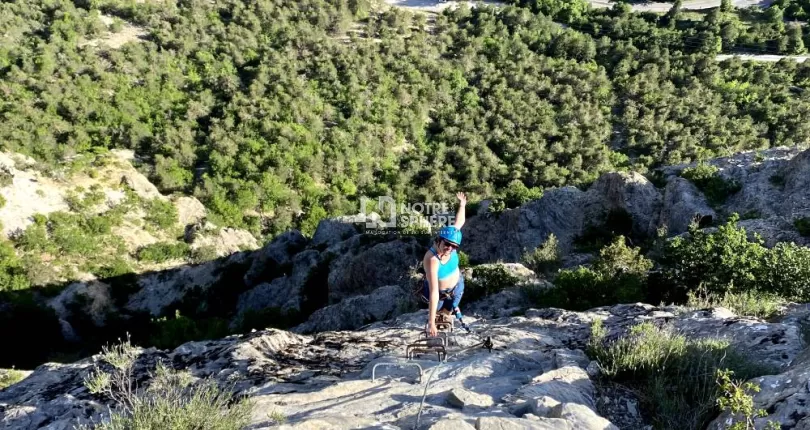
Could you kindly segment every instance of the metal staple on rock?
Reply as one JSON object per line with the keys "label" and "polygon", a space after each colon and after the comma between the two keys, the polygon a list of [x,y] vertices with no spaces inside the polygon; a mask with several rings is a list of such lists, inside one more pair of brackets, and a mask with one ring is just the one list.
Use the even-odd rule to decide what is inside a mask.
{"label": "metal staple on rock", "polygon": [[417,419],[413,430],[418,430],[419,424],[421,419],[421,415],[424,403],[431,380],[436,371],[442,364],[447,362],[459,354],[468,350],[483,346],[487,348],[491,351],[492,347],[492,342],[490,337],[474,345],[455,352],[447,356],[444,361],[437,364],[427,379],[422,399],[418,410]]}

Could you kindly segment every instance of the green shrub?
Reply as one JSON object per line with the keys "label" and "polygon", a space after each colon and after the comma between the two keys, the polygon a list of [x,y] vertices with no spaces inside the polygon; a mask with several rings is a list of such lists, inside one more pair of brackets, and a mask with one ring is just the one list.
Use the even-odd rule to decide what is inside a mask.
{"label": "green shrub", "polygon": [[600,319],[592,326],[592,335],[587,348],[589,355],[595,359],[599,365],[603,378],[625,386],[639,394],[643,409],[649,414],[656,429],[702,429],[715,415],[715,402],[721,393],[713,380],[718,369],[728,368],[747,378],[768,374],[775,370],[752,363],[732,348],[726,340],[704,339],[693,340],[675,332],[669,327],[660,328],[649,322],[632,327],[628,334],[614,341],[606,342],[606,332]]}
{"label": "green shrub", "polygon": [[5,206],[7,202],[5,198],[1,194],[0,197],[0,208],[6,207]]}
{"label": "green shrub", "polygon": [[25,269],[21,261],[18,257],[12,245],[3,239],[0,243],[0,291],[13,291],[26,289],[30,287],[30,283],[26,275]]}
{"label": "green shrub", "polygon": [[104,430],[157,430],[162,429],[185,430],[236,430],[244,428],[250,421],[252,405],[249,401],[234,398],[230,392],[221,390],[212,380],[195,381],[189,372],[176,372],[159,361],[147,386],[134,380],[133,369],[139,352],[127,342],[110,348],[104,347],[100,362],[85,380],[85,385],[93,394],[102,395],[114,401],[117,405],[108,421],[94,428]]}
{"label": "green shrub", "polygon": [[8,387],[21,381],[25,377],[25,373],[14,369],[0,369],[0,390],[4,389]]}
{"label": "green shrub", "polygon": [[553,281],[555,288],[539,290],[529,286],[524,289],[524,294],[533,306],[548,306],[576,310],[585,310],[595,307],[621,303],[644,301],[647,294],[646,284],[648,271],[653,267],[653,262],[640,255],[640,249],[628,247],[623,236],[618,236],[612,243],[602,249],[592,268],[581,267],[571,270],[561,270]]}
{"label": "green shrub", "polygon": [[145,218],[146,222],[161,230],[169,229],[175,226],[178,221],[178,213],[176,208],[171,202],[162,200],[157,198],[145,202],[146,217]]}
{"label": "green shrub", "polygon": [[496,198],[491,200],[487,208],[487,212],[493,215],[498,216],[504,212],[508,208],[504,199]]}
{"label": "green shrub", "polygon": [[[743,419],[727,427],[727,430],[752,430],[756,429],[754,419],[760,417],[764,417],[768,415],[766,409],[754,409],[754,400],[750,392],[756,393],[760,391],[760,387],[752,382],[745,382],[742,380],[731,380],[734,372],[728,369],[718,369],[716,373],[717,378],[716,382],[721,392],[721,396],[717,400],[717,404],[721,410],[729,412],[733,420]],[[779,430],[782,428],[780,424],[774,421],[769,420],[765,427],[765,430]]]}
{"label": "green shrub", "polygon": [[181,315],[179,310],[176,311],[173,320],[166,317],[156,318],[152,320],[151,334],[148,341],[149,345],[160,349],[169,350],[189,341],[193,341],[222,338],[229,334],[228,323],[224,319],[218,318],[195,320]]}
{"label": "green shrub", "polygon": [[503,200],[506,208],[515,208],[520,206],[527,202],[541,198],[543,194],[543,190],[537,187],[531,188],[527,188],[523,182],[519,180],[513,180],[508,185]]}
{"label": "green shrub", "polygon": [[49,219],[50,237],[63,254],[74,256],[86,256],[95,255],[100,252],[100,242],[98,237],[93,236],[87,227],[86,218],[82,215],[61,212],[50,213]]}
{"label": "green shrub", "polygon": [[156,243],[144,246],[139,249],[136,257],[141,261],[147,262],[160,263],[175,259],[185,259],[189,254],[190,249],[188,244],[182,242],[174,243],[163,242],[161,243]]}
{"label": "green shrub", "polygon": [[116,256],[111,263],[95,267],[89,271],[101,279],[112,278],[122,276],[133,272],[132,268],[127,261],[120,256]]}
{"label": "green shrub", "polygon": [[80,213],[84,213],[105,201],[106,197],[105,193],[100,188],[96,187],[85,193],[83,189],[79,187],[75,190],[69,192],[65,198],[69,208],[73,211]]}
{"label": "green shrub", "polygon": [[470,266],[469,256],[465,253],[459,250],[458,252],[459,262],[459,266],[462,268],[466,268]]}
{"label": "green shrub", "polygon": [[533,251],[523,256],[523,264],[536,273],[541,274],[547,274],[555,271],[561,266],[561,253],[558,248],[559,246],[556,236],[552,233],[541,246],[537,248]]}
{"label": "green shrub", "polygon": [[723,307],[729,309],[737,315],[757,317],[758,318],[767,319],[777,315],[786,303],[786,300],[780,296],[775,294],[755,291],[749,291],[738,293],[725,292],[724,294],[712,293],[708,293],[704,291],[690,291],[688,294],[688,300],[686,306],[695,309],[704,309],[718,307]]}
{"label": "green shrub", "polygon": [[685,301],[687,292],[697,290],[701,285],[709,292],[723,295],[726,291],[737,292],[753,290],[757,289],[758,278],[767,250],[760,242],[750,242],[744,229],[737,226],[738,216],[734,213],[726,224],[719,226],[715,232],[708,233],[699,229],[693,223],[687,237],[675,237],[666,245],[661,258],[663,283],[660,287],[667,289],[672,301]]}
{"label": "green shrub", "polygon": [[215,246],[211,245],[205,245],[191,250],[191,259],[193,264],[199,264],[214,260],[218,257],[217,251]]}
{"label": "green shrub", "polygon": [[697,188],[701,190],[710,204],[715,205],[722,204],[731,195],[741,190],[741,184],[735,180],[728,180],[723,178],[719,173],[719,169],[715,166],[703,163],[699,163],[694,167],[686,168],[681,172],[681,176],[693,182]]}
{"label": "green shrub", "polygon": [[794,220],[794,226],[801,235],[806,237],[810,237],[810,217],[805,217]]}
{"label": "green shrub", "polygon": [[762,258],[757,279],[757,289],[770,293],[777,294],[789,300],[800,302],[810,301],[810,248],[797,245],[793,243],[780,242],[766,253]]}
{"label": "green shrub", "polygon": [[504,289],[517,286],[519,282],[518,278],[510,273],[501,265],[493,264],[495,265],[487,265],[477,266],[472,269],[472,278],[465,281],[465,290],[464,297],[466,301],[470,302],[478,299],[498,292]]}

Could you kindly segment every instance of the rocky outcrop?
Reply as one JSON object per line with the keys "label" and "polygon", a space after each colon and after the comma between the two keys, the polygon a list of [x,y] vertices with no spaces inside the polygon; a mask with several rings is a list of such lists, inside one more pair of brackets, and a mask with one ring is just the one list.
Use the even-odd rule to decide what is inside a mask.
{"label": "rocky outcrop", "polygon": [[240,295],[237,304],[237,311],[240,315],[249,310],[256,311],[269,308],[275,308],[283,312],[300,310],[304,288],[310,277],[322,263],[322,256],[316,250],[308,250],[296,254],[289,263],[292,268],[289,274],[284,274],[267,283],[263,283]]}
{"label": "rocky outcrop", "polygon": [[198,250],[204,248],[210,248],[216,257],[223,257],[241,251],[253,250],[259,248],[258,243],[253,235],[249,232],[241,229],[225,228],[221,228],[209,233],[199,233],[193,236],[193,239],[189,242],[192,250]]}
{"label": "rocky outcrop", "polygon": [[380,216],[376,213],[366,214],[360,213],[360,214],[349,216],[341,216],[324,220],[319,223],[312,237],[312,245],[317,247],[322,246],[332,246],[348,238],[361,232],[363,225],[368,222],[375,222],[380,220]]}
{"label": "rocky outcrop", "polygon": [[716,207],[711,206],[702,192],[690,181],[678,175],[683,169],[694,164],[665,167],[661,171],[666,184],[661,191],[640,174],[611,172],[602,175],[584,192],[570,186],[548,190],[540,199],[528,202],[517,208],[494,214],[480,208],[475,214],[468,214],[468,220],[463,230],[465,235],[464,250],[474,263],[502,261],[518,262],[524,254],[540,246],[552,232],[556,235],[564,258],[573,251],[574,239],[586,232],[589,227],[599,228],[615,214],[627,215],[631,224],[629,234],[649,238],[664,226],[670,236],[685,233],[692,222],[697,221],[701,227],[707,227],[736,212],[748,222],[739,224],[751,233],[758,232],[766,236],[766,244],[772,246],[779,241],[795,241],[801,244],[809,242],[799,236],[792,225],[795,219],[810,215],[810,150],[801,151],[794,148],[774,148],[760,152],[748,152],[709,161],[719,169],[720,177],[738,182],[742,188]]}
{"label": "rocky outcrop", "polygon": [[378,243],[362,243],[364,239],[360,237],[356,237],[351,240],[345,242],[344,246],[335,247],[327,249],[327,253],[335,256],[330,265],[328,280],[329,303],[337,303],[346,298],[361,294],[367,294],[380,286],[398,284],[408,284],[411,272],[416,270],[421,261],[426,249],[412,239],[401,239]]}
{"label": "rocky outcrop", "polygon": [[33,223],[31,216],[38,214],[47,214],[58,211],[64,211],[69,209],[64,197],[64,191],[50,179],[44,177],[37,172],[24,169],[28,164],[26,158],[0,153],[0,196],[5,200],[5,204],[0,207],[0,222],[4,236],[23,230]]}
{"label": "rocky outcrop", "polygon": [[285,267],[291,264],[293,255],[304,249],[308,242],[306,238],[297,230],[290,230],[280,235],[253,255],[251,265],[244,277],[245,284],[250,287],[262,282],[271,280],[286,272]]}
{"label": "rocky outcrop", "polygon": [[717,216],[715,212],[708,204],[704,196],[690,181],[680,177],[672,179],[665,187],[662,210],[660,216],[659,225],[666,227],[668,234],[679,234],[687,231],[690,224],[696,221],[702,226],[710,225]]}
{"label": "rocky outcrop", "polygon": [[553,233],[558,239],[562,251],[568,251],[575,237],[582,232],[583,224],[583,214],[581,209],[586,199],[585,193],[574,187],[564,187],[547,191],[540,199],[529,202],[516,209],[508,210],[499,215],[487,214],[470,218],[462,229],[464,234],[463,251],[469,255],[472,262],[493,262],[497,261],[518,262],[525,253],[539,247]]}
{"label": "rocky outcrop", "polygon": [[[442,428],[492,428],[615,429],[613,420],[600,412],[597,389],[586,368],[593,367],[582,351],[588,340],[591,323],[600,318],[611,337],[627,331],[630,326],[645,321],[679,324],[687,329],[692,321],[708,327],[705,333],[683,330],[689,336],[701,336],[712,331],[743,347],[751,346],[744,339],[756,339],[764,333],[784,333],[785,342],[761,342],[757,358],[780,360],[789,364],[782,373],[759,378],[763,391],[756,395],[758,405],[769,410],[769,416],[789,427],[804,425],[809,372],[806,352],[801,354],[803,342],[789,333],[807,317],[794,312],[781,323],[758,322],[752,325],[721,310],[696,314],[676,308],[635,304],[599,308],[584,312],[570,312],[557,309],[535,309],[518,316],[486,321],[468,317],[474,329],[491,337],[496,347],[491,351],[474,347],[478,340],[474,335],[457,335],[452,357],[437,367],[434,356],[419,356],[414,363],[422,364],[422,384],[418,383],[419,371],[414,367],[393,367],[389,365],[404,362],[404,345],[419,337],[426,317],[425,310],[374,323],[356,332],[324,332],[311,336],[270,329],[218,340],[186,343],[172,351],[140,350],[134,376],[144,384],[158,360],[189,371],[196,378],[210,378],[253,400],[252,428],[263,428],[272,425],[271,412],[285,416],[285,428],[349,428],[412,429],[419,419],[419,429]],[[108,398],[91,395],[82,384],[96,357],[71,364],[49,364],[38,367],[28,378],[0,392],[0,424],[13,429],[62,428],[102,418],[107,412]],[[420,413],[419,405],[425,392],[425,401]],[[436,371],[429,385],[425,380]]]}
{"label": "rocky outcrop", "polygon": [[138,277],[136,283],[137,291],[130,295],[125,306],[126,310],[134,312],[147,312],[154,316],[159,316],[168,310],[170,306],[178,303],[185,299],[193,292],[203,293],[213,286],[220,282],[227,282],[233,286],[232,273],[245,266],[249,254],[241,251],[221,260],[216,260],[196,266],[183,266],[159,272],[151,273]]}
{"label": "rocky outcrop", "polygon": [[399,285],[380,287],[369,294],[347,298],[336,304],[319,309],[312,314],[307,322],[292,329],[295,333],[309,333],[326,331],[353,330],[373,322],[389,319],[401,314],[413,307],[413,299],[411,292]]}
{"label": "rocky outcrop", "polygon": [[[768,422],[775,422],[779,427],[800,430],[810,429],[810,349],[805,349],[801,354],[797,355],[782,373],[755,378],[749,381],[758,386],[760,391],[753,394],[754,408],[765,410],[767,415],[755,419],[756,429],[765,428]],[[810,324],[810,308],[806,305],[791,311],[784,322],[801,325],[806,331]],[[741,417],[724,412],[707,426],[707,430],[719,430],[728,428],[732,423],[739,421]]]}
{"label": "rocky outcrop", "polygon": [[177,210],[178,214],[178,223],[183,227],[201,222],[205,219],[207,212],[203,204],[196,198],[188,196],[179,196],[174,199],[173,203]]}
{"label": "rocky outcrop", "polygon": [[63,320],[67,320],[74,316],[74,313],[81,313],[83,317],[89,317],[97,327],[102,327],[105,323],[108,312],[113,312],[115,308],[110,293],[110,288],[107,284],[96,281],[90,281],[88,282],[78,282],[70,284],[55,297],[49,300],[48,304],[56,313],[57,317]]}
{"label": "rocky outcrop", "polygon": [[611,212],[621,212],[629,214],[632,219],[632,231],[634,235],[645,236],[655,235],[658,224],[656,214],[660,212],[662,196],[653,184],[642,175],[636,172],[628,173],[613,172],[604,174],[587,190],[587,201],[582,209],[588,224],[599,227],[604,223]]}

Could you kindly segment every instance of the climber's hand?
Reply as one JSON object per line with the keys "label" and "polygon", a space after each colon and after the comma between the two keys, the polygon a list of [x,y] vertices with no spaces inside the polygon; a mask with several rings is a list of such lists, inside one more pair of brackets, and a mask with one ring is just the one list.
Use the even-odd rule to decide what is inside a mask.
{"label": "climber's hand", "polygon": [[436,327],[435,322],[430,322],[428,328],[428,333],[427,333],[429,337],[433,337],[437,336],[437,332],[438,332]]}

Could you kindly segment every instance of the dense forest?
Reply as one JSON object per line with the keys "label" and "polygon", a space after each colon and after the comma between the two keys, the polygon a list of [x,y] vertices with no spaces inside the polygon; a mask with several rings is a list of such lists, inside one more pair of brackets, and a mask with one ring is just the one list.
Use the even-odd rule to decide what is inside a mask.
{"label": "dense forest", "polygon": [[[117,148],[134,149],[161,191],[194,194],[207,206],[218,224],[245,228],[266,239],[294,226],[309,234],[325,216],[357,212],[359,196],[393,195],[401,201],[446,198],[462,188],[473,198],[501,197],[511,206],[558,185],[586,185],[607,169],[647,169],[741,150],[805,143],[810,135],[810,100],[804,90],[810,83],[810,65],[784,61],[774,64],[714,60],[719,52],[803,53],[807,36],[800,26],[785,23],[783,10],[798,10],[801,1],[761,10],[735,11],[728,3],[702,14],[680,12],[677,1],[668,14],[633,14],[625,3],[606,10],[592,10],[583,1],[521,0],[509,7],[463,7],[431,17],[360,0],[244,1],[232,0],[167,2],[111,0],[22,0],[0,3],[0,147],[31,155],[48,171],[80,156]],[[134,25],[144,30],[143,38],[116,48],[89,42]],[[116,17],[109,27],[101,17]]]}

